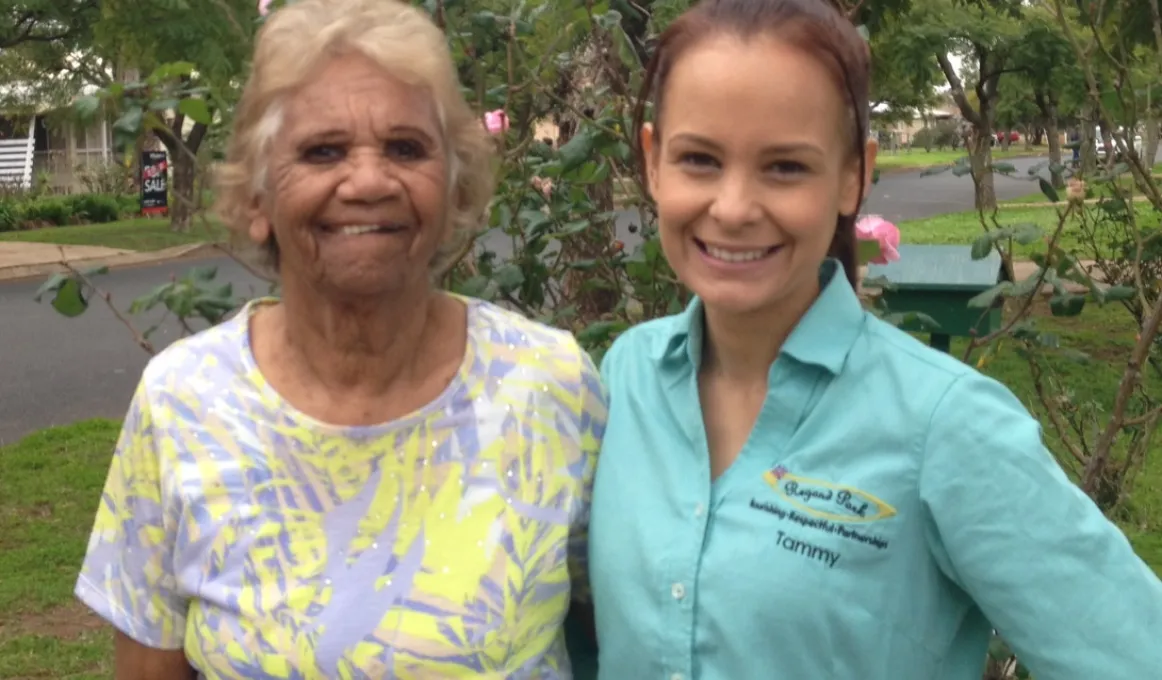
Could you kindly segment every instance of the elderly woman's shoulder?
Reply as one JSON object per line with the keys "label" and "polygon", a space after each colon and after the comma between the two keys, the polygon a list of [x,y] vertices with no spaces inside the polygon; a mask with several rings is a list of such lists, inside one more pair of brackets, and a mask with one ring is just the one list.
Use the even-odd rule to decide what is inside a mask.
{"label": "elderly woman's shoulder", "polygon": [[589,356],[570,332],[528,318],[518,313],[485,301],[473,300],[471,304],[474,318],[473,327],[482,332],[489,343],[512,350],[531,351],[534,356],[541,357],[550,362],[563,360],[589,362]]}
{"label": "elderly woman's shoulder", "polygon": [[144,370],[143,380],[147,385],[173,388],[180,384],[193,385],[211,381],[216,382],[248,373],[253,365],[253,360],[250,354],[247,322],[249,310],[243,309],[234,316],[219,324],[177,340],[152,357]]}

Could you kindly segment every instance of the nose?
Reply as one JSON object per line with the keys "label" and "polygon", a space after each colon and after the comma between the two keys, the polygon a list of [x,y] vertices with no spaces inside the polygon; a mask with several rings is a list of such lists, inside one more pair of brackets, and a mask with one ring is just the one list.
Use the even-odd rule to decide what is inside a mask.
{"label": "nose", "polygon": [[741,172],[725,173],[718,184],[709,212],[710,216],[724,228],[741,228],[755,223],[761,219],[761,212],[749,177]]}
{"label": "nose", "polygon": [[337,197],[344,201],[358,203],[378,203],[397,196],[401,190],[401,183],[394,173],[391,162],[378,152],[373,151],[351,152],[345,161],[346,171],[337,189]]}

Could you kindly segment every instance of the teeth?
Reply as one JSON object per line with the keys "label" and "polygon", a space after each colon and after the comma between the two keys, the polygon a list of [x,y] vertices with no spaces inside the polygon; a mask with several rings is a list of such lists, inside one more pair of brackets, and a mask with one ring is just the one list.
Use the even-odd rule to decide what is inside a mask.
{"label": "teeth", "polygon": [[706,252],[713,258],[727,262],[735,263],[755,261],[767,255],[767,249],[751,251],[729,251],[706,245]]}
{"label": "teeth", "polygon": [[371,233],[381,229],[380,225],[351,225],[335,229],[335,231],[343,235],[357,235]]}

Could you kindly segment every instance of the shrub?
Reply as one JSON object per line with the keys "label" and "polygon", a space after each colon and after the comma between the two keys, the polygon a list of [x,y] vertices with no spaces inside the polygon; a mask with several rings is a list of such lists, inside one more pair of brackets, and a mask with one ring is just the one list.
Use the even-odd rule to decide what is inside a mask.
{"label": "shrub", "polygon": [[122,205],[118,197],[104,194],[80,194],[69,197],[72,204],[71,209],[73,216],[83,222],[102,223],[116,221],[122,215]]}
{"label": "shrub", "polygon": [[0,199],[0,232],[13,231],[20,227],[21,219],[21,213],[17,205],[14,201]]}
{"label": "shrub", "polygon": [[66,196],[45,196],[26,201],[22,207],[22,220],[28,226],[48,225],[55,226],[61,226],[73,223],[73,198]]}

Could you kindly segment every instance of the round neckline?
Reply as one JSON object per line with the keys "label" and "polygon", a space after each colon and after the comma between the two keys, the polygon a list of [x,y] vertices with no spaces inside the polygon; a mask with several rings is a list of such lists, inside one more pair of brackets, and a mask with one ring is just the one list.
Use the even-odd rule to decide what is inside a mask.
{"label": "round neckline", "polygon": [[271,384],[260,367],[253,352],[251,321],[256,311],[263,306],[281,304],[277,297],[263,297],[250,300],[239,313],[236,318],[241,339],[242,364],[263,396],[276,402],[280,411],[290,420],[307,425],[314,429],[341,434],[371,435],[384,433],[422,421],[436,412],[450,408],[454,397],[468,383],[477,353],[477,331],[479,320],[479,300],[456,295],[450,296],[464,304],[466,311],[466,343],[463,357],[454,377],[434,399],[409,413],[389,421],[366,425],[341,425],[320,420],[296,407]]}

